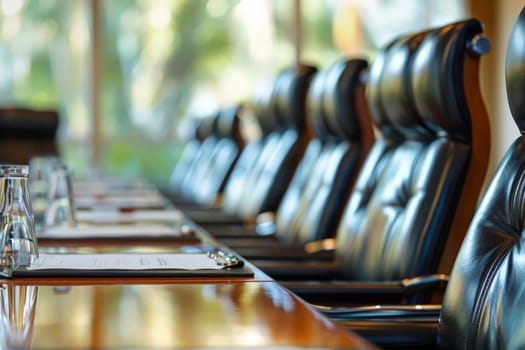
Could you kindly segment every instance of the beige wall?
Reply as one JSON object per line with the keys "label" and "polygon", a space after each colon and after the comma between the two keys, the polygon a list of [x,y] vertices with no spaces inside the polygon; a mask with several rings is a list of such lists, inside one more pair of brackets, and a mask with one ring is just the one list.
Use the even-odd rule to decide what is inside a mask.
{"label": "beige wall", "polygon": [[489,176],[493,173],[508,147],[518,136],[519,132],[512,118],[508,107],[504,76],[505,72],[505,55],[507,43],[513,25],[519,13],[524,5],[523,1],[513,0],[470,0],[470,5],[471,16],[478,18],[484,23],[486,36],[490,39],[492,46],[491,52],[482,60],[481,73],[482,94],[486,101],[487,110],[490,118],[492,140],[489,167]]}

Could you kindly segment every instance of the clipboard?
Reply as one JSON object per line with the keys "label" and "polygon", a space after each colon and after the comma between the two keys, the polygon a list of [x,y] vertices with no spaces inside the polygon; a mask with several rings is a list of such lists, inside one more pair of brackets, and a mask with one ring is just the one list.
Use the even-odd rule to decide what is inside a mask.
{"label": "clipboard", "polygon": [[17,267],[13,269],[4,269],[0,274],[6,278],[41,277],[146,277],[172,276],[216,277],[220,276],[229,277],[253,277],[253,272],[245,267],[244,261],[233,254],[216,249],[206,253],[112,253],[108,254],[48,253],[41,254],[29,267]]}

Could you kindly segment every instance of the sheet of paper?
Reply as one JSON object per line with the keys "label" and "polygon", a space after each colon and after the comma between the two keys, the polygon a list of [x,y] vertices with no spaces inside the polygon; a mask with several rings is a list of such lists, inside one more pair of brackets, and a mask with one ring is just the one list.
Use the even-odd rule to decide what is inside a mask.
{"label": "sheet of paper", "polygon": [[130,196],[93,197],[79,197],[75,198],[75,205],[78,207],[86,207],[109,206],[132,208],[159,207],[163,207],[167,205],[167,200],[160,195],[138,196],[128,195]]}
{"label": "sheet of paper", "polygon": [[119,177],[88,178],[75,178],[74,185],[75,190],[78,188],[82,190],[88,188],[95,191],[104,193],[110,191],[117,189],[118,190],[123,190],[144,189],[148,188],[153,189],[157,187],[143,179],[137,178],[131,178],[123,177],[117,176]]}
{"label": "sheet of paper", "polygon": [[165,210],[136,210],[128,212],[122,212],[118,210],[80,210],[76,211],[76,217],[78,221],[101,223],[133,222],[148,221],[179,222],[185,221],[185,216],[180,210],[174,209],[167,209]]}
{"label": "sheet of paper", "polygon": [[90,225],[74,227],[52,227],[46,228],[37,236],[45,238],[70,239],[81,238],[115,238],[138,237],[153,237],[172,236],[176,237],[181,235],[180,231],[174,227],[172,227],[165,225],[141,225]]}
{"label": "sheet of paper", "polygon": [[82,187],[74,186],[74,192],[75,198],[94,197],[101,198],[105,198],[113,196],[118,196],[122,197],[127,196],[145,196],[160,195],[156,189],[150,189],[146,188],[142,189],[129,189],[125,188],[121,189],[114,189],[96,188],[88,186]]}
{"label": "sheet of paper", "polygon": [[224,267],[217,264],[215,260],[211,258],[206,254],[40,254],[38,259],[30,266],[25,269],[33,271],[38,270],[60,269],[83,270],[145,270],[160,269],[164,270],[169,269],[197,270],[202,269],[221,269]]}

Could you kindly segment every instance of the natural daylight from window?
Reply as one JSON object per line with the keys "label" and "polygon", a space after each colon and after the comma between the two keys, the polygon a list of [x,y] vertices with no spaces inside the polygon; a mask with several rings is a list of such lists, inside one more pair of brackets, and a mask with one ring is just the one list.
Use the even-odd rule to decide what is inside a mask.
{"label": "natural daylight from window", "polygon": [[[372,58],[375,49],[399,34],[461,18],[465,13],[463,1],[375,0],[301,0],[99,0],[100,22],[96,24],[101,33],[100,112],[99,116],[101,160],[100,167],[105,172],[144,177],[153,182],[162,184],[167,181],[189,132],[190,119],[208,115],[217,110],[240,102],[249,104],[259,89],[269,84],[278,71],[295,63],[297,52],[295,6],[300,8],[300,60],[319,67],[327,66],[342,56]],[[92,33],[91,20],[92,0],[0,0],[0,104],[58,109],[61,117],[59,136],[62,157],[80,174],[88,171],[91,165],[91,70]]]}

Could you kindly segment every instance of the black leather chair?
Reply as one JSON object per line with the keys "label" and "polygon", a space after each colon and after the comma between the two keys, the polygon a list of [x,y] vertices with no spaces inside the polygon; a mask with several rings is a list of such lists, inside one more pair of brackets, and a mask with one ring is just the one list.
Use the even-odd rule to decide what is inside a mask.
{"label": "black leather chair", "polygon": [[240,128],[240,116],[243,107],[239,105],[221,110],[216,120],[215,127],[216,143],[209,157],[207,166],[203,167],[202,172],[193,187],[196,200],[199,204],[204,205],[213,206],[221,204],[221,195],[228,180],[230,174],[242,150],[244,143]]}
{"label": "black leather chair", "polygon": [[196,137],[187,144],[180,161],[176,166],[170,179],[171,190],[183,198],[178,200],[174,196],[169,196],[180,209],[186,209],[206,207],[212,207],[217,205],[222,191],[230,173],[242,149],[244,142],[240,130],[240,115],[242,108],[241,104],[220,110],[214,115],[200,119],[196,131]]}
{"label": "black leather chair", "polygon": [[[258,116],[264,129],[269,130],[258,143],[245,149],[253,155],[249,159],[241,154],[242,162],[232,172],[231,177],[225,187],[222,198],[222,209],[224,214],[209,215],[210,213],[185,212],[189,217],[202,226],[214,235],[214,224],[228,222],[252,223],[258,214],[265,212],[274,212],[277,208],[292,177],[305,148],[308,136],[305,132],[305,106],[306,92],[312,78],[316,71],[314,67],[303,65],[282,71],[276,78],[268,106],[268,110]],[[228,216],[240,219],[238,220],[229,220]]]}
{"label": "black leather chair", "polygon": [[243,192],[242,189],[246,187],[245,183],[248,181],[248,174],[253,171],[258,160],[259,156],[272,132],[277,128],[276,116],[271,112],[272,94],[270,89],[257,96],[248,107],[256,121],[259,129],[259,136],[247,142],[233,167],[221,194],[221,203],[212,207],[195,206],[191,208],[188,206],[181,208],[192,221],[202,224],[227,225],[238,225],[243,228],[244,223],[243,219],[237,215],[226,213],[223,209],[223,203],[227,203],[231,206],[241,201]]}
{"label": "black leather chair", "polygon": [[[367,62],[360,59],[339,61],[316,74],[309,89],[307,100],[309,125],[313,132],[313,136],[275,215],[274,220],[257,224],[257,229],[246,229],[240,236],[232,239],[222,239],[223,243],[229,246],[248,259],[266,257],[288,259],[304,255],[304,243],[333,236],[362,159],[369,149],[374,139],[372,127],[365,104],[364,95],[364,85],[360,76],[366,72]],[[248,238],[256,234],[265,235],[269,233],[275,234],[265,240]]]}
{"label": "black leather chair", "polygon": [[335,301],[337,294],[343,302],[357,302],[357,293],[369,302],[375,292],[380,300],[403,300],[410,288],[407,283],[411,278],[449,271],[446,266],[452,263],[459,248],[454,242],[462,239],[472,216],[484,178],[488,159],[488,120],[479,91],[477,71],[471,67],[470,61],[478,60],[480,42],[472,43],[482,32],[482,25],[476,20],[468,20],[397,39],[380,52],[370,67],[367,97],[372,118],[383,135],[371,151],[352,193],[336,237],[336,259],[331,263],[307,262],[296,263],[254,262],[262,269],[279,280],[325,278],[337,280],[328,284],[316,283],[288,282],[286,286],[305,298],[314,302]]}
{"label": "black leather chair", "polygon": [[477,209],[457,258],[449,280],[439,317],[428,315],[424,305],[408,310],[393,317],[378,317],[374,312],[362,313],[359,320],[348,313],[345,317],[353,320],[344,323],[384,346],[400,348],[412,347],[454,349],[525,349],[523,306],[525,308],[525,295],[524,282],[525,278],[523,245],[525,188],[523,180],[525,173],[525,151],[524,147],[525,119],[525,104],[523,94],[525,87],[525,9],[523,9],[516,22],[508,44],[506,64],[506,84],[510,111],[522,135],[512,143],[494,174]]}
{"label": "black leather chair", "polygon": [[189,198],[185,198],[184,194],[185,182],[189,181],[188,178],[196,165],[201,154],[200,147],[205,139],[211,135],[212,130],[211,125],[212,116],[201,118],[196,117],[192,119],[193,135],[187,140],[185,140],[181,154],[174,167],[169,179],[168,188],[163,189],[164,194],[175,204],[178,206],[185,206],[196,205],[196,203]]}
{"label": "black leather chair", "polygon": [[41,155],[54,155],[58,156],[57,132],[59,125],[59,116],[57,111],[51,110],[38,110],[20,107],[5,107],[0,109],[0,161],[8,163],[28,164],[31,157]]}

